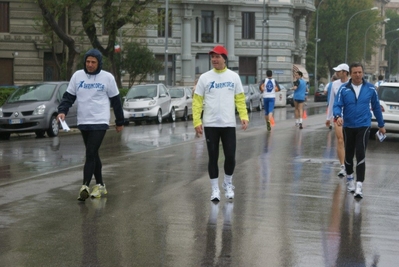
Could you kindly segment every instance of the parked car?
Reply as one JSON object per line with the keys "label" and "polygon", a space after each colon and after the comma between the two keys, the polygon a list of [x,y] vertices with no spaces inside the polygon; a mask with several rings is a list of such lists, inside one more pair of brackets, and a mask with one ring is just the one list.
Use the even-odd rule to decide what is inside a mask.
{"label": "parked car", "polygon": [[187,121],[192,114],[192,89],[189,87],[171,87],[173,88],[169,88],[169,92],[172,99],[172,104],[174,108],[176,116],[176,118],[180,118],[185,121]]}
{"label": "parked car", "polygon": [[294,90],[290,89],[294,86],[293,85],[292,83],[288,83],[284,82],[282,83],[278,83],[280,90],[286,90],[286,104],[291,106],[294,107],[294,103],[293,96]]}
{"label": "parked car", "polygon": [[327,94],[325,94],[324,89],[325,89],[323,84],[320,84],[318,88],[314,93],[314,102],[327,102]]}
{"label": "parked car", "polygon": [[163,119],[167,119],[170,121],[174,122],[176,118],[175,110],[173,107],[171,98],[168,89],[162,84],[148,84],[144,85],[136,85],[130,88],[124,99],[123,107],[126,124],[133,120],[137,124],[141,124],[142,121],[147,121],[149,122],[153,120],[157,123],[162,123]]}
{"label": "parked car", "polygon": [[[394,83],[386,82],[381,84],[377,91],[378,91],[378,95],[381,108],[385,124],[385,128],[388,134],[391,133],[399,133],[399,83]],[[376,134],[378,130],[378,124],[373,113],[370,134],[370,138],[374,139]]]}
{"label": "parked car", "polygon": [[[35,132],[37,137],[44,137],[45,133],[50,137],[58,136],[59,130],[59,124],[56,118],[58,111],[58,106],[68,86],[68,82],[45,82],[41,83],[20,86],[13,92],[0,109],[0,139],[9,139],[11,133]],[[70,109],[66,121],[69,127],[77,126],[77,110],[75,104]]]}
{"label": "parked car", "polygon": [[262,109],[262,103],[261,101],[262,97],[260,92],[258,88],[257,89],[255,85],[244,85],[243,88],[244,88],[244,92],[246,99],[246,105],[248,112],[252,112],[254,107],[259,111]]}

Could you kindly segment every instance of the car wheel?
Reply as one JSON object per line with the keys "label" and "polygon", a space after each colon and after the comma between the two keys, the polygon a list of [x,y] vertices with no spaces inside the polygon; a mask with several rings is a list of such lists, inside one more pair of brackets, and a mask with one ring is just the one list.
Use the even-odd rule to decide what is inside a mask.
{"label": "car wheel", "polygon": [[2,133],[0,133],[0,140],[9,140],[10,138],[10,133],[6,132]]}
{"label": "car wheel", "polygon": [[161,109],[159,109],[156,117],[156,123],[161,124],[162,122],[162,113]]}
{"label": "car wheel", "polygon": [[176,116],[174,108],[172,108],[170,113],[169,115],[169,119],[168,117],[169,122],[175,122],[176,120]]}
{"label": "car wheel", "polygon": [[250,101],[249,104],[248,112],[250,112],[248,113],[252,112],[253,108],[252,101]]}
{"label": "car wheel", "polygon": [[58,122],[56,118],[57,117],[53,115],[51,118],[49,128],[47,130],[47,135],[50,137],[54,137],[58,135],[59,131],[59,127]]}
{"label": "car wheel", "polygon": [[35,130],[36,137],[39,138],[43,138],[45,135],[45,130],[37,130],[36,132]]}
{"label": "car wheel", "polygon": [[187,121],[188,121],[188,109],[189,108],[185,107],[184,114],[182,118],[182,120]]}

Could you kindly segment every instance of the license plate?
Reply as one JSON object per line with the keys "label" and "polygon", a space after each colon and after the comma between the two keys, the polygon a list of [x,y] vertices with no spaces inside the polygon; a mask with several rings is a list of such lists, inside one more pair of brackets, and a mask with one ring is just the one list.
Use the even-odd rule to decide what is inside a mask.
{"label": "license plate", "polygon": [[9,122],[9,124],[21,124],[22,123],[22,119],[10,119]]}
{"label": "license plate", "polygon": [[397,110],[399,110],[399,106],[390,105],[390,109]]}

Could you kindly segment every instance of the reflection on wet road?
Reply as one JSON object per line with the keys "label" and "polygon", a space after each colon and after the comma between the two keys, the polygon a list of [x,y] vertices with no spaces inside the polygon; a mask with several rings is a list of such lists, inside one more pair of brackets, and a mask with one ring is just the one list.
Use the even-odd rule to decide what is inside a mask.
{"label": "reflection on wet road", "polygon": [[296,129],[291,108],[276,109],[276,125],[269,134],[266,130],[263,113],[252,112],[250,128],[246,131],[237,130],[237,164],[234,176],[235,198],[232,202],[223,198],[217,205],[209,201],[210,189],[207,167],[207,154],[204,139],[195,137],[191,121],[126,127],[120,135],[111,129],[107,134],[100,152],[103,160],[103,172],[108,191],[108,197],[88,200],[83,203],[76,201],[81,179],[84,158],[83,145],[80,134],[64,134],[54,139],[16,138],[8,142],[1,142],[0,213],[0,261],[2,266],[234,266],[396,266],[399,241],[397,223],[399,199],[397,195],[399,167],[396,163],[399,135],[389,135],[383,143],[371,141],[368,148],[364,199],[358,202],[346,190],[345,180],[337,177],[339,165],[335,155],[336,143],[334,133],[325,128],[324,107],[308,111],[303,130]]}

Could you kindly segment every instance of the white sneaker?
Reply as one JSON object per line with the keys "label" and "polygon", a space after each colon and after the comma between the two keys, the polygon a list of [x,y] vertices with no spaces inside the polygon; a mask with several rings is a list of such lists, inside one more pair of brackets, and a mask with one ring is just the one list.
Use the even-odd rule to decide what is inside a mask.
{"label": "white sneaker", "polygon": [[104,185],[98,184],[97,184],[93,186],[92,191],[90,195],[90,196],[95,198],[99,198],[103,195],[106,195],[107,193],[107,189],[106,191],[105,183]]}
{"label": "white sneaker", "polygon": [[354,191],[355,193],[355,184],[353,176],[352,178],[348,178],[347,176],[347,189],[348,191],[353,193]]}
{"label": "white sneaker", "polygon": [[234,191],[235,187],[231,184],[229,184],[223,183],[223,187],[225,191],[225,197],[228,199],[233,199],[234,197]]}
{"label": "white sneaker", "polygon": [[356,188],[354,196],[356,198],[363,198],[362,191],[362,182],[357,182],[356,184]]}
{"label": "white sneaker", "polygon": [[85,185],[82,185],[80,191],[79,190],[79,195],[77,199],[80,201],[84,201],[89,197],[90,193],[89,187]]}
{"label": "white sneaker", "polygon": [[341,166],[341,169],[337,175],[338,175],[338,177],[342,178],[346,176],[346,172],[345,168]]}
{"label": "white sneaker", "polygon": [[217,188],[213,188],[212,191],[211,197],[211,201],[220,201],[220,190]]}

